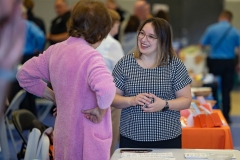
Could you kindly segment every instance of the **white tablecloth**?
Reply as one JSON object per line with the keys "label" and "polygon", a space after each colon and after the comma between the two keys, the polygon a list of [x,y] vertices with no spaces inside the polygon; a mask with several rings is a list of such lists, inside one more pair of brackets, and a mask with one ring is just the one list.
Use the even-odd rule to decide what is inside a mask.
{"label": "white tablecloth", "polygon": [[[212,153],[217,154],[217,153],[221,154],[226,153],[231,153],[235,155],[236,156],[236,160],[240,159],[240,151],[236,150],[217,150],[201,149],[152,149],[153,151],[151,152],[156,153],[162,153],[171,152],[173,153],[173,157],[177,159],[175,160],[186,160],[184,156],[184,153],[192,153],[190,152],[197,153]],[[118,160],[120,158],[121,154],[120,152],[121,148],[120,148],[116,150],[115,151],[113,155],[112,154],[111,160]],[[191,159],[186,159],[189,160]]]}

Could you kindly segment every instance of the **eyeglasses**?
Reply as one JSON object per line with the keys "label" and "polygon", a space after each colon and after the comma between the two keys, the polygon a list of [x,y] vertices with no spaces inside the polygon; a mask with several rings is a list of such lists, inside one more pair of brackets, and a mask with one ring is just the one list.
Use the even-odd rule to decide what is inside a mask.
{"label": "eyeglasses", "polygon": [[152,42],[156,39],[159,39],[157,38],[152,35],[146,35],[145,33],[144,31],[140,31],[138,34],[138,38],[142,39],[146,36],[147,38],[146,37],[147,41]]}

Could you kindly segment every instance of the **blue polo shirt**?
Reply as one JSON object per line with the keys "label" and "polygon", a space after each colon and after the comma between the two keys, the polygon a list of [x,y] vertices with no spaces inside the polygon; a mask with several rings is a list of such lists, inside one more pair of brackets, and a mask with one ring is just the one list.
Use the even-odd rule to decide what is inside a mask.
{"label": "blue polo shirt", "polygon": [[29,20],[24,20],[26,24],[26,31],[25,40],[24,55],[33,55],[35,51],[43,51],[45,42],[45,36],[42,30],[32,22],[28,21]]}
{"label": "blue polo shirt", "polygon": [[215,46],[221,38],[226,30],[228,30],[229,26],[231,25],[229,22],[225,21],[221,21],[219,22],[214,24],[208,27],[205,32],[201,39],[201,42],[200,42],[203,46],[208,45],[212,46],[211,47],[210,49],[210,53],[209,57],[213,59],[234,59],[235,57],[235,49],[236,47],[240,47],[240,36],[239,32],[233,25],[227,34],[222,40],[219,45],[215,47]]}

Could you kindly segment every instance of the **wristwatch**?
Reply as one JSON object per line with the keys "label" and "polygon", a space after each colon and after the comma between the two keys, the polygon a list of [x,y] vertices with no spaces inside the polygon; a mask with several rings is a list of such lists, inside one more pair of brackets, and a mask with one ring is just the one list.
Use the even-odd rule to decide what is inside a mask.
{"label": "wristwatch", "polygon": [[169,105],[167,100],[166,99],[166,103],[163,109],[162,110],[163,112],[169,110]]}

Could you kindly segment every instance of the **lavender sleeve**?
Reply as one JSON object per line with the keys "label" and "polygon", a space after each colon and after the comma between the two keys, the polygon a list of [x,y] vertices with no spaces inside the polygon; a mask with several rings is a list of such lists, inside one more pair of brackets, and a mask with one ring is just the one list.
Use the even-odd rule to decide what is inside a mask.
{"label": "lavender sleeve", "polygon": [[42,97],[44,91],[47,85],[47,83],[43,80],[50,81],[49,70],[49,58],[51,50],[51,48],[50,48],[47,50],[42,54],[41,54],[37,57],[35,57],[29,60],[25,63],[23,65],[19,70],[17,73],[16,77],[18,81],[20,86],[27,91],[37,96]]}
{"label": "lavender sleeve", "polygon": [[96,93],[96,96],[98,105],[101,109],[105,109],[109,107],[110,107],[116,92],[116,88],[114,82],[113,83],[113,78],[107,68],[102,57],[98,56],[96,56],[91,58],[87,72],[88,78],[88,83],[92,91]]}

